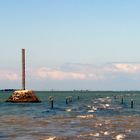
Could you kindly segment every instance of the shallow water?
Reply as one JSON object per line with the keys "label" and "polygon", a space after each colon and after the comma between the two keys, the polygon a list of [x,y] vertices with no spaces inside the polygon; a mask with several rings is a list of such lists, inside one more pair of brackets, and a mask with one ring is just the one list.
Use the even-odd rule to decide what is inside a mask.
{"label": "shallow water", "polygon": [[[114,92],[108,91],[104,92],[74,91],[70,92],[62,91],[64,92],[58,91],[45,92],[37,91],[36,94],[42,102],[40,103],[9,103],[3,102],[8,98],[11,93],[7,93],[1,92],[0,95],[0,139],[3,140],[52,140],[54,139],[59,140],[113,140],[124,140],[122,139],[131,140],[139,140],[140,138],[140,92]],[[48,100],[49,96],[54,97],[54,107],[52,110],[50,104]],[[70,97],[68,96],[72,96],[72,101],[66,104],[66,97]],[[131,99],[135,100],[133,108],[131,108]],[[123,103],[121,102],[123,97]]]}

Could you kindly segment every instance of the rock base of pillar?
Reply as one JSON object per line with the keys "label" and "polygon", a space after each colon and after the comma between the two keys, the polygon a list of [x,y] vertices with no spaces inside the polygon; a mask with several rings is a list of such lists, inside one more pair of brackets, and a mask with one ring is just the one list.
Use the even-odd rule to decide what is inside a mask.
{"label": "rock base of pillar", "polygon": [[14,91],[12,95],[6,100],[6,102],[21,103],[23,102],[24,104],[24,102],[29,103],[36,103],[40,102],[40,101],[35,94],[34,91],[30,90],[16,90],[18,91]]}

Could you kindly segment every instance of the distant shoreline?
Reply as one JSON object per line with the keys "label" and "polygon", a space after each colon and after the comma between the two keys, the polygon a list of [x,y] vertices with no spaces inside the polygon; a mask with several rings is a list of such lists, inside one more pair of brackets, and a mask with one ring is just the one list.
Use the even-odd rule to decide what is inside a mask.
{"label": "distant shoreline", "polygon": [[[140,90],[33,90],[37,92],[39,91],[40,93],[40,91],[45,92],[140,92]],[[5,92],[11,91],[22,90],[20,89],[0,89],[0,91]]]}
{"label": "distant shoreline", "polygon": [[16,89],[1,89],[0,91],[4,92],[13,91],[18,90]]}

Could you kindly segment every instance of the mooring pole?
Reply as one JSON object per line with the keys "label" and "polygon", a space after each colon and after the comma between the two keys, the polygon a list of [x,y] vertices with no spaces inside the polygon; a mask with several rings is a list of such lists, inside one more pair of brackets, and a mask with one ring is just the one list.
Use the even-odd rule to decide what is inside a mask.
{"label": "mooring pole", "polygon": [[131,100],[131,108],[133,108],[134,103],[132,98]]}
{"label": "mooring pole", "polygon": [[79,100],[80,98],[78,95],[77,99]]}
{"label": "mooring pole", "polygon": [[22,49],[22,89],[25,90],[25,49]]}
{"label": "mooring pole", "polygon": [[55,108],[54,107],[54,98],[51,96],[49,96],[48,100],[51,106],[51,109]]}
{"label": "mooring pole", "polygon": [[66,97],[66,104],[68,104],[68,97]]}
{"label": "mooring pole", "polygon": [[121,103],[122,105],[124,102],[123,98],[122,96]]}

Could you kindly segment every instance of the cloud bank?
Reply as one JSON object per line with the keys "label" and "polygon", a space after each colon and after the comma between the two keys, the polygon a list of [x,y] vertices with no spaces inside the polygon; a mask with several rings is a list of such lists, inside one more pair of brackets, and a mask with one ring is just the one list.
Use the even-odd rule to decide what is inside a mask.
{"label": "cloud bank", "polygon": [[[63,65],[58,68],[52,68],[44,67],[33,69],[27,69],[26,72],[30,79],[42,79],[61,80],[98,80],[96,81],[111,79],[117,78],[123,76],[131,77],[132,78],[136,78],[140,79],[140,77],[136,77],[139,75],[140,75],[140,64],[138,63],[112,63],[99,66],[97,66],[89,64],[68,63]],[[7,80],[14,81],[19,80],[21,76],[16,73],[15,71],[5,70],[0,70],[0,80]]]}
{"label": "cloud bank", "polygon": [[100,66],[98,66],[87,64],[79,64],[69,63],[57,68],[50,68],[44,67],[33,70],[30,70],[30,76],[31,74],[32,78],[39,79],[43,79],[62,80],[100,80],[104,80],[117,78],[123,76],[125,76],[133,78],[140,78],[136,76],[140,74],[140,64],[134,63],[113,63]]}
{"label": "cloud bank", "polygon": [[8,70],[0,70],[0,81],[3,80],[13,81],[17,81],[19,78],[18,79],[18,74],[16,72]]}

